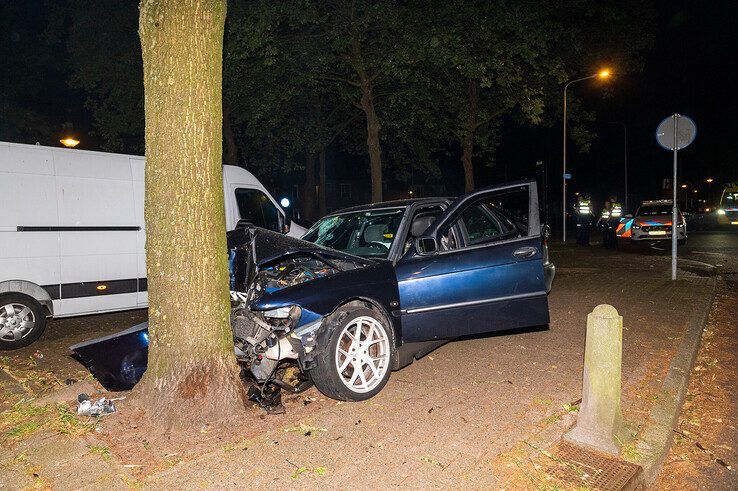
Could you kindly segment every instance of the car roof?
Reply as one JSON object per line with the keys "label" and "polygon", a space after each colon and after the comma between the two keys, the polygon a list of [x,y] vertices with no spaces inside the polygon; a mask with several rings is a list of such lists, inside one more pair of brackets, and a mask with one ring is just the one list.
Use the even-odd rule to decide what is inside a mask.
{"label": "car roof", "polygon": [[425,198],[418,198],[395,200],[354,206],[335,211],[336,212],[329,213],[329,215],[343,214],[344,213],[365,211],[377,209],[390,208],[404,208],[416,203],[422,204],[425,203],[434,203],[440,201],[448,200],[450,198],[438,197],[429,197]]}

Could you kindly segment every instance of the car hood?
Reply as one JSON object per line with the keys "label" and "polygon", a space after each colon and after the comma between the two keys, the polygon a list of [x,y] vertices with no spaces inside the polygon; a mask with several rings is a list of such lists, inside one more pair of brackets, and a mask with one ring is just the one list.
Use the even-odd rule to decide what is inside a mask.
{"label": "car hood", "polygon": [[376,264],[382,261],[371,260],[332,249],[299,239],[256,227],[244,227],[228,233],[229,265],[231,276],[231,290],[242,292],[253,290],[258,283],[259,296],[290,286],[342,272]]}
{"label": "car hood", "polygon": [[662,216],[636,217],[634,220],[637,225],[644,226],[668,226],[672,225],[672,217],[669,215],[664,215]]}

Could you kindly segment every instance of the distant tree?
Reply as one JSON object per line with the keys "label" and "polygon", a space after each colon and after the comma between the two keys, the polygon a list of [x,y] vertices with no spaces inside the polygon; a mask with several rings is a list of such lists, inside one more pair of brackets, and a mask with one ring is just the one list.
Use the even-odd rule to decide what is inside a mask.
{"label": "distant tree", "polygon": [[[144,102],[143,71],[140,40],[137,30],[139,14],[134,2],[127,0],[76,0],[61,8],[57,8],[59,17],[67,16],[68,32],[66,47],[71,73],[68,81],[71,87],[83,90],[87,96],[85,104],[92,114],[94,132],[102,139],[102,147],[106,150],[141,154],[144,150]],[[225,104],[223,127],[224,154],[223,159],[225,164],[236,165],[240,163],[235,133],[231,125],[231,116]]]}
{"label": "distant tree", "polygon": [[[381,201],[383,173],[381,134],[382,124],[378,102],[395,88],[399,77],[408,65],[408,52],[397,42],[403,31],[404,10],[401,4],[385,0],[369,1],[331,0],[325,1],[307,0],[298,4],[285,4],[278,6],[270,2],[259,2],[258,10],[281,17],[282,37],[290,40],[294,56],[289,58],[294,62],[290,76],[298,74],[308,87],[308,80],[320,87],[318,100],[328,92],[352,110],[359,111],[364,121],[366,148],[369,160],[373,201]],[[331,141],[334,137],[330,128],[343,128],[345,123],[328,121],[317,131],[323,135],[322,141]],[[334,114],[333,109],[340,105],[330,107],[324,114]],[[273,45],[277,58],[281,48],[277,45]],[[353,115],[345,119],[343,114],[337,119],[354,120]]]}
{"label": "distant tree", "polygon": [[191,426],[205,421],[223,418],[243,410],[243,388],[234,356],[230,316],[221,158],[222,150],[222,54],[226,0],[141,0],[139,30],[142,48],[146,131],[145,209],[147,269],[149,300],[149,355],[147,371],[134,390],[134,400],[150,411],[154,419],[177,426]]}
{"label": "distant tree", "polygon": [[80,0],[67,4],[68,25],[67,51],[71,72],[69,82],[72,87],[84,90],[87,95],[85,104],[92,114],[94,131],[101,139],[104,150],[142,154],[144,149],[144,101],[143,72],[140,41],[137,32],[138,13],[130,0],[110,0],[103,2],[88,0]]}
{"label": "distant tree", "polygon": [[[560,106],[560,86],[574,73],[594,70],[593,64],[605,60],[618,63],[619,69],[632,68],[639,52],[649,43],[646,9],[636,6],[629,11],[615,3],[580,0],[565,4],[537,1],[523,3],[501,0],[488,2],[415,3],[416,17],[422,20],[415,27],[425,33],[422,63],[428,77],[417,82],[423,84],[428,95],[419,101],[417,112],[429,133],[435,135],[437,144],[459,148],[466,191],[474,189],[474,161],[487,155],[488,164],[498,141],[498,127],[506,121],[534,124],[558,121],[556,108]],[[592,135],[580,124],[593,114],[576,110],[571,120],[576,126],[574,133],[580,143],[585,146]],[[619,46],[617,61],[614,54],[613,46]],[[579,106],[574,100],[572,108]]]}

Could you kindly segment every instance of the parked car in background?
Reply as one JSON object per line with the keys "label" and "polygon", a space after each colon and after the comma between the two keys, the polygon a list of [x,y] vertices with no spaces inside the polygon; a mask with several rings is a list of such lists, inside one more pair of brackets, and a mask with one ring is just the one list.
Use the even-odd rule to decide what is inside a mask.
{"label": "parked car in background", "polygon": [[[618,239],[631,239],[634,243],[656,241],[671,240],[672,234],[672,215],[673,211],[672,200],[659,200],[643,201],[634,215],[627,215],[620,220],[616,232]],[[677,207],[677,240],[680,245],[685,243],[687,236],[685,218]]]}
{"label": "parked car in background", "polygon": [[[47,317],[62,317],[147,307],[144,207],[144,157],[137,156],[0,142],[0,181],[6,191],[0,193],[0,349],[18,348],[34,342],[44,330]],[[251,173],[239,167],[224,166],[223,176],[226,224],[231,231],[242,218],[264,228],[300,236],[306,229],[293,224],[266,189]]]}
{"label": "parked car in background", "polygon": [[[548,295],[556,270],[549,260],[545,229],[540,223],[536,182],[524,181],[476,191],[457,199],[429,198],[379,203],[347,209],[324,217],[300,241],[251,227],[229,233],[229,246],[232,250],[233,328],[237,359],[263,389],[269,382],[283,387],[285,382],[275,378],[285,364],[297,365],[305,380],[311,380],[323,394],[336,399],[357,401],[372,397],[384,387],[391,373],[449,340],[463,336],[549,324]],[[102,383],[115,390],[132,388],[146,368],[148,341],[146,324],[115,335],[75,345],[72,349]]]}

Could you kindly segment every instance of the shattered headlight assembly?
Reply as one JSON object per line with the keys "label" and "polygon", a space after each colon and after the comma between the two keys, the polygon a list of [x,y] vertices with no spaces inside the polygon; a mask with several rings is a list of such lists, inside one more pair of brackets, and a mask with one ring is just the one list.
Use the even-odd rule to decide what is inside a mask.
{"label": "shattered headlight assembly", "polygon": [[265,318],[280,319],[287,319],[290,315],[291,310],[295,308],[299,309],[299,307],[293,306],[286,307],[282,307],[261,312]]}
{"label": "shattered headlight assembly", "polygon": [[294,305],[290,306],[286,306],[268,310],[261,312],[262,315],[266,321],[275,324],[275,327],[280,327],[288,330],[295,326],[301,317],[301,307]]}

